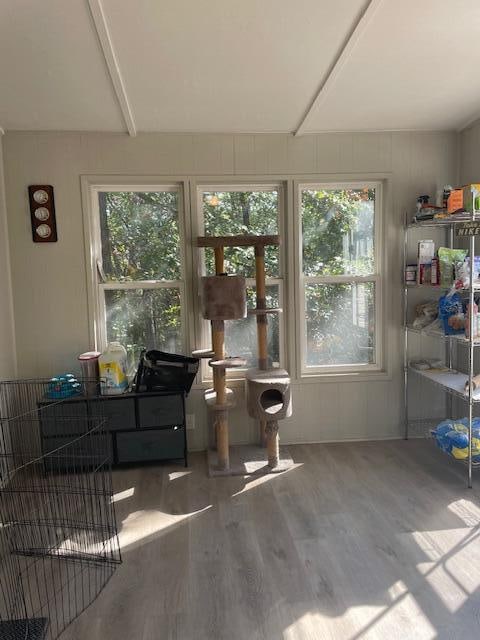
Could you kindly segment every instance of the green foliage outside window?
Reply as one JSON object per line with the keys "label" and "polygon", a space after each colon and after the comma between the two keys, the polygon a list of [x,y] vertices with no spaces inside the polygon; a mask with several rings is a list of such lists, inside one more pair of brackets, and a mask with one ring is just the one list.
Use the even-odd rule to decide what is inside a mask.
{"label": "green foliage outside window", "polygon": [[102,246],[103,269],[107,279],[113,281],[158,280],[179,280],[181,276],[180,243],[178,213],[178,192],[99,192],[100,223]]}
{"label": "green foliage outside window", "polygon": [[[252,234],[257,235],[278,235],[278,218],[279,196],[278,191],[272,191],[218,191],[204,192],[202,198],[205,234],[215,236]],[[256,319],[252,316],[245,319],[226,322],[225,344],[226,352],[230,355],[244,357],[249,368],[257,365],[257,342]],[[227,273],[241,275],[250,278],[255,277],[255,263],[253,247],[226,247],[225,252],[225,269]],[[279,363],[280,355],[279,320],[278,315],[270,315],[269,320],[267,338],[268,353],[272,363]],[[265,252],[266,277],[279,277],[279,247],[270,245]],[[279,285],[269,285],[266,290],[268,307],[279,307]],[[206,248],[205,252],[206,274],[215,274],[214,251]],[[248,307],[255,307],[255,287],[247,287]]]}
{"label": "green foliage outside window", "polygon": [[[178,212],[178,192],[168,192],[102,192],[98,194],[99,202],[103,268],[107,282],[121,282],[145,280],[181,280],[180,242]],[[121,342],[127,349],[132,367],[136,361],[143,346],[173,352],[182,352],[180,294],[178,288],[164,288],[158,289],[136,288],[127,290],[123,289],[106,290],[105,295],[107,339]]]}
{"label": "green foliage outside window", "polygon": [[347,275],[369,275],[374,273],[374,206],[375,194],[373,189],[341,189],[302,190],[303,268],[303,273],[308,276]]}
{"label": "green foliage outside window", "polygon": [[[279,196],[278,191],[254,191],[248,192],[238,191],[226,192],[203,192],[203,209],[205,234],[212,236],[249,234],[260,235],[273,235],[278,234],[278,218]],[[252,247],[233,247],[225,249],[225,266],[226,272],[247,277],[255,277],[254,251]],[[267,277],[279,277],[279,251],[277,246],[266,247],[265,257],[266,273]],[[205,253],[206,267],[207,274],[215,274],[213,250],[206,249]]]}
{"label": "green foliage outside window", "polygon": [[[181,269],[178,191],[165,192],[102,192],[98,194],[99,202],[103,268],[107,282],[125,282],[143,280],[181,280]],[[303,268],[305,276],[370,275],[375,272],[374,249],[374,215],[375,189],[303,189],[301,196],[301,212],[303,243]],[[348,284],[306,285],[306,309],[307,365],[372,362],[374,358],[374,284],[352,286]],[[105,291],[108,340],[118,340],[126,346],[133,362],[143,346],[180,352],[185,348],[181,341],[180,291],[177,287],[162,289],[139,288],[126,291],[118,289]],[[202,194],[205,235],[278,234],[279,191],[209,191]],[[253,365],[256,355],[256,335],[254,318],[227,323],[227,349],[231,355],[244,355]],[[225,271],[252,278],[255,274],[253,248],[226,248],[225,255]],[[269,317],[269,352],[273,361],[279,361],[279,318]],[[266,277],[279,277],[279,247],[266,247]],[[268,286],[268,305],[278,306],[278,284]],[[206,273],[214,273],[214,251],[206,249],[205,253]],[[249,289],[250,304],[254,304],[253,290]],[[285,308],[292,302],[285,300]]]}
{"label": "green foliage outside window", "polygon": [[[306,276],[367,276],[375,273],[374,221],[375,189],[306,189],[302,191],[301,200],[303,244],[303,271]],[[375,335],[374,318],[375,292],[373,283],[357,284],[312,284],[306,284],[305,293],[306,301],[306,349],[305,358],[307,366],[316,366],[373,363],[375,358]]]}

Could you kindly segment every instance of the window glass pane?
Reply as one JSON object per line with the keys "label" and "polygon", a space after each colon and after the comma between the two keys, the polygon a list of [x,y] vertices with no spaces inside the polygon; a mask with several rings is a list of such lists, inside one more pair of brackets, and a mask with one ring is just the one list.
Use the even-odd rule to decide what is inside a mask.
{"label": "window glass pane", "polygon": [[[256,316],[249,316],[244,319],[225,322],[225,351],[227,356],[236,356],[246,358],[247,362],[246,368],[257,367],[257,339]],[[272,366],[279,366],[280,358],[279,319],[278,314],[268,314],[267,343],[268,353]],[[266,289],[266,301],[267,307],[279,307],[279,285],[268,285]],[[255,287],[247,287],[247,293],[248,307],[255,308]]]}
{"label": "window glass pane", "polygon": [[103,270],[108,281],[156,280],[162,279],[171,280],[181,279],[181,263],[178,215],[178,194],[175,190],[161,192],[102,192],[98,194],[102,248]]}
{"label": "window glass pane", "polygon": [[[211,191],[202,193],[202,201],[205,235],[213,236],[246,234],[265,235],[273,235],[278,234],[278,216],[279,196],[278,191]],[[255,274],[254,256],[253,247],[225,248],[225,271],[252,278]],[[272,277],[279,276],[279,250],[277,246],[266,247],[265,255],[266,275]],[[205,249],[207,274],[215,274],[213,250]]]}
{"label": "window glass pane", "polygon": [[349,365],[370,364],[375,363],[375,284],[370,282],[354,284],[307,284],[305,289],[306,303],[306,346],[305,361],[307,366]]}
{"label": "window glass pane", "polygon": [[359,275],[369,275],[375,273],[374,254],[374,233],[375,189],[367,187],[363,189],[304,189],[301,194],[303,242],[303,271],[305,275],[318,276],[350,274]]}
{"label": "window glass pane", "polygon": [[106,323],[107,341],[118,341],[126,347],[129,357],[129,365],[136,365],[142,348],[164,350],[162,351],[182,353],[180,298],[180,291],[176,288],[162,288],[160,289],[139,289],[105,290]]}

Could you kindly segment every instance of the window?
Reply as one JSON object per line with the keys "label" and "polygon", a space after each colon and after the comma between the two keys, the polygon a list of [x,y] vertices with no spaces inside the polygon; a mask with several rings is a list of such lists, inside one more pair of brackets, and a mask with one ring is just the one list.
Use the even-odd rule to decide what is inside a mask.
{"label": "window", "polygon": [[302,184],[299,191],[301,224],[301,272],[302,276],[301,315],[302,372],[306,374],[341,371],[355,371],[381,368],[380,345],[380,308],[381,286],[379,236],[381,203],[381,183]]}
{"label": "window", "polygon": [[[245,234],[268,235],[281,234],[281,213],[283,205],[283,190],[281,185],[256,186],[241,186],[237,185],[232,187],[204,186],[198,189],[198,209],[200,213],[200,234],[209,235],[230,235]],[[247,367],[254,367],[257,363],[257,341],[256,320],[253,315],[245,319],[225,322],[225,350],[228,355],[243,357],[247,360]],[[253,247],[226,248],[225,249],[225,269],[227,273],[242,275],[247,278],[247,295],[249,307],[255,307],[255,264]],[[267,306],[282,307],[283,290],[281,248],[277,246],[268,246],[265,251]],[[272,366],[279,366],[283,359],[283,325],[281,316],[274,314],[268,317],[268,351]],[[205,249],[202,270],[207,276],[215,273],[213,249]],[[204,322],[203,343],[209,345],[209,326]],[[210,376],[212,372],[205,370],[204,374]]]}
{"label": "window", "polygon": [[183,303],[184,299],[181,216],[181,194],[179,186],[163,187],[118,187],[94,186],[93,191],[93,203],[95,215],[95,237],[94,248],[97,269],[96,290],[97,321],[96,326],[97,344],[101,347],[110,341],[119,341],[126,347],[131,368],[136,365],[140,351],[144,347],[180,353],[184,349],[183,329]]}

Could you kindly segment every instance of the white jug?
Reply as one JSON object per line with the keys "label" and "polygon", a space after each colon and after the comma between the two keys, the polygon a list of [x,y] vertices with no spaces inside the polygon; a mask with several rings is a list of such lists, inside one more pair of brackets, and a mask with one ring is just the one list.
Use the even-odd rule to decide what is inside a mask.
{"label": "white jug", "polygon": [[128,389],[127,366],[127,353],[124,347],[119,342],[109,342],[106,349],[98,359],[99,368],[101,395],[115,395],[124,393]]}

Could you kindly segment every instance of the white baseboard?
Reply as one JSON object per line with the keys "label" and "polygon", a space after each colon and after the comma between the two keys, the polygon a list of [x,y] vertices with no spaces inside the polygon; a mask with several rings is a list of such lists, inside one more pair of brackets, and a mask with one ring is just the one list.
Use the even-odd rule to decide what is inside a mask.
{"label": "white baseboard", "polygon": [[[370,437],[355,437],[338,439],[324,440],[280,440],[280,445],[288,446],[303,445],[309,445],[316,444],[320,445],[325,444],[337,444],[357,442],[376,442],[396,440],[404,440],[403,436],[399,433],[398,435],[390,435]],[[191,453],[206,451],[206,448],[194,448],[187,450]],[[231,443],[231,446],[246,444],[251,444],[253,443],[242,442],[237,443]],[[421,436],[416,436],[415,439],[423,439]],[[414,437],[412,437],[408,439],[414,439]]]}

